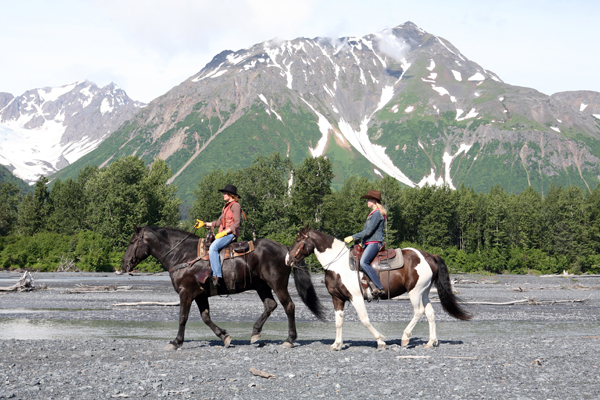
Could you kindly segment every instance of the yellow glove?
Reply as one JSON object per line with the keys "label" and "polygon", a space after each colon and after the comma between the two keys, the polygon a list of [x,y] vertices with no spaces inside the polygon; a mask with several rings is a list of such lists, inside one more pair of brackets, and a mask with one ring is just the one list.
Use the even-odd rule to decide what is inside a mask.
{"label": "yellow glove", "polygon": [[228,234],[224,231],[222,231],[220,232],[215,235],[215,239],[218,239],[223,237],[227,235]]}
{"label": "yellow glove", "polygon": [[344,242],[348,244],[354,240],[352,236],[349,236],[345,238],[344,241]]}
{"label": "yellow glove", "polygon": [[198,229],[204,226],[205,224],[205,222],[197,219],[195,224],[194,227],[196,229]]}

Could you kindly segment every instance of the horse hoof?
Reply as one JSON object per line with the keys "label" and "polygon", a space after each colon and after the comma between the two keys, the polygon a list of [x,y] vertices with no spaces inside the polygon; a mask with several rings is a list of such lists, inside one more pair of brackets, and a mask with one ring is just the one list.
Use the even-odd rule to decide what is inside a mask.
{"label": "horse hoof", "polygon": [[261,334],[255,334],[257,335],[253,335],[252,334],[250,343],[253,344],[259,340],[260,340],[261,336]]}
{"label": "horse hoof", "polygon": [[378,344],[377,350],[385,350],[386,346],[386,344],[384,343],[380,344]]}
{"label": "horse hoof", "polygon": [[281,346],[285,348],[292,348],[295,346],[291,343],[286,341],[287,342],[283,342]]}
{"label": "horse hoof", "polygon": [[229,335],[223,340],[224,343],[224,347],[227,348],[229,347],[232,339],[230,335]]}
{"label": "horse hoof", "polygon": [[411,339],[402,339],[401,342],[401,346],[403,347],[408,345],[410,340]]}
{"label": "horse hoof", "polygon": [[341,349],[341,347],[336,346],[332,345],[329,347],[329,351],[340,351]]}
{"label": "horse hoof", "polygon": [[438,345],[439,345],[437,341],[433,342],[429,342],[423,347],[426,349],[432,348],[434,347],[438,347]]}
{"label": "horse hoof", "polygon": [[172,350],[176,350],[179,348],[171,343],[170,343],[163,349],[165,350],[174,351]]}

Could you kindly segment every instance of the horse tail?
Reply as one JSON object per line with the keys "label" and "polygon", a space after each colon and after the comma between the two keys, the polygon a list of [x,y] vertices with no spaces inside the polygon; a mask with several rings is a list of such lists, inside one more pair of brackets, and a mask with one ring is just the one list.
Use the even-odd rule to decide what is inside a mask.
{"label": "horse tail", "polygon": [[434,280],[443,309],[452,316],[458,319],[465,320],[470,320],[473,316],[462,308],[459,303],[460,300],[453,294],[448,269],[443,260],[440,256],[434,255],[434,259],[437,261],[438,272]]}
{"label": "horse tail", "polygon": [[293,268],[294,278],[296,288],[301,298],[304,303],[318,319],[325,322],[325,310],[317,295],[311,280],[310,273],[302,261],[299,266],[301,268]]}

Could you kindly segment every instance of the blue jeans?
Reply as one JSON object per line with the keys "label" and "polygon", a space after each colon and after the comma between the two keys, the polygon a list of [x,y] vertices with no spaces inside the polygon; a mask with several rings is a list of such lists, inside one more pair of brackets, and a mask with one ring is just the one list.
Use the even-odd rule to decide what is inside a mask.
{"label": "blue jeans", "polygon": [[373,260],[382,246],[381,241],[376,243],[371,243],[366,246],[360,261],[360,265],[363,270],[379,290],[382,290],[383,288],[379,278],[370,264]]}
{"label": "blue jeans", "polygon": [[217,239],[216,238],[209,248],[209,258],[213,275],[218,277],[222,277],[222,268],[219,253],[221,249],[227,246],[232,242],[235,237],[233,234],[229,234],[221,238]]}

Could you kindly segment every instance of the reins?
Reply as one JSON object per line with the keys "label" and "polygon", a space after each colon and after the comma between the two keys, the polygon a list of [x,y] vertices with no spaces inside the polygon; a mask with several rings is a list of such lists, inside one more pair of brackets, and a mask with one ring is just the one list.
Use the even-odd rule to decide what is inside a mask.
{"label": "reins", "polygon": [[[334,263],[340,259],[340,257],[344,251],[344,250],[348,250],[350,249],[345,246],[344,246],[338,255],[330,262],[326,264],[325,265],[321,264],[324,270],[328,270],[329,267]],[[294,255],[294,259],[296,259],[301,249],[303,249],[306,243],[307,237],[308,239],[308,234],[304,234],[306,235],[303,235],[302,242],[296,251]],[[313,265],[318,265],[316,264],[307,264],[309,265],[306,267],[307,271],[309,267]],[[302,269],[304,268],[300,268],[298,269]]]}
{"label": "reins", "polygon": [[[168,255],[180,245],[192,235],[192,233],[189,233],[181,240],[166,253],[162,256],[156,260],[160,263],[167,255]],[[156,232],[149,230],[151,232],[158,238],[158,236],[156,233]]]}

